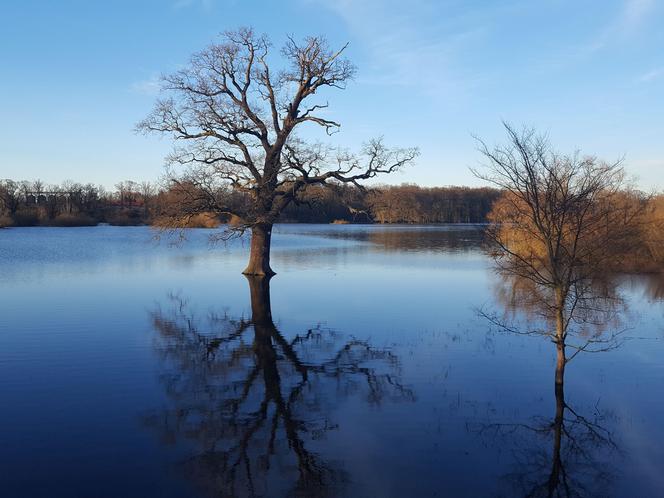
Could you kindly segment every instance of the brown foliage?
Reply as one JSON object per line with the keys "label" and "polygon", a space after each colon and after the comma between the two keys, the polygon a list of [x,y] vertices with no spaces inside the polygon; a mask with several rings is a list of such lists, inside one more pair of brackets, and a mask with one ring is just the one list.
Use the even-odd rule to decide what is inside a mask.
{"label": "brown foliage", "polygon": [[638,259],[635,263],[635,269],[645,271],[654,271],[661,270],[664,265],[664,195],[657,195],[648,200],[647,206],[644,210],[639,221],[640,232],[639,235]]}
{"label": "brown foliage", "polygon": [[366,203],[375,221],[382,223],[415,223],[419,224],[438,223],[481,223],[486,221],[486,216],[492,204],[499,195],[499,191],[489,188],[449,187],[441,187],[427,188],[414,185],[404,184],[399,186],[382,186],[371,191],[367,196]]}

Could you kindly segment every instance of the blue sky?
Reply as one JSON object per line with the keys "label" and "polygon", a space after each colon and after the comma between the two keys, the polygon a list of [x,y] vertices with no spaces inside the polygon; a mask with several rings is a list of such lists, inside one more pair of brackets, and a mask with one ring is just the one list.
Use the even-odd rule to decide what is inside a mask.
{"label": "blue sky", "polygon": [[331,117],[342,122],[341,132],[333,137],[333,143],[352,147],[381,134],[390,145],[419,146],[422,154],[415,165],[385,180],[391,183],[414,182],[426,185],[479,185],[468,169],[480,161],[472,135],[479,135],[491,143],[502,141],[501,120],[530,125],[548,133],[556,148],[564,152],[578,149],[610,160],[624,157],[627,170],[643,189],[664,189],[664,6],[663,0],[539,0],[472,1],[454,0],[287,0],[280,2],[227,0],[99,1],[7,1],[0,6],[0,178],[35,179],[58,183],[66,179],[112,186],[121,179],[154,180],[163,173],[163,158],[171,148],[170,140],[134,134],[133,127],[150,109],[156,97],[158,75],[181,67],[192,53],[203,48],[222,31],[248,25],[268,34],[278,47],[286,35],[324,34],[334,46],[349,42],[348,55],[358,66],[358,74],[347,90],[327,93]]}

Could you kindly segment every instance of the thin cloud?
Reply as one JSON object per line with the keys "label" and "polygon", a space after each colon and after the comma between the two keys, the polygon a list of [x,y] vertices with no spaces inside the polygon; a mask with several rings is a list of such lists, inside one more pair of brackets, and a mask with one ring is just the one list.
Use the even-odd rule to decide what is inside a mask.
{"label": "thin cloud", "polygon": [[664,66],[657,68],[647,72],[641,75],[637,78],[638,81],[644,83],[650,82],[664,76]]}
{"label": "thin cloud", "polygon": [[655,0],[627,0],[619,21],[619,30],[625,34],[632,34],[638,30],[656,5]]}
{"label": "thin cloud", "polygon": [[154,75],[149,78],[144,80],[137,81],[131,84],[130,89],[133,93],[149,96],[153,97],[159,94],[161,86],[160,77],[156,75]]}
{"label": "thin cloud", "polygon": [[[177,10],[184,9],[192,7],[200,6],[207,11],[211,10],[214,6],[217,0],[178,0],[173,4],[173,8]],[[230,3],[235,3],[234,1]]]}
{"label": "thin cloud", "polygon": [[582,47],[581,54],[591,54],[600,50],[615,42],[623,42],[631,37],[638,32],[643,26],[656,6],[655,0],[626,0],[622,8],[615,19],[607,26],[589,43]]}
{"label": "thin cloud", "polygon": [[401,1],[380,2],[376,0],[341,0],[331,2],[320,0],[318,5],[331,10],[341,18],[351,33],[362,42],[370,57],[370,65],[360,73],[360,80],[368,84],[413,87],[419,91],[437,98],[452,98],[472,86],[478,81],[458,73],[457,55],[486,34],[481,26],[448,26],[439,21],[448,19],[440,15],[440,3],[429,0],[412,0],[407,9]]}

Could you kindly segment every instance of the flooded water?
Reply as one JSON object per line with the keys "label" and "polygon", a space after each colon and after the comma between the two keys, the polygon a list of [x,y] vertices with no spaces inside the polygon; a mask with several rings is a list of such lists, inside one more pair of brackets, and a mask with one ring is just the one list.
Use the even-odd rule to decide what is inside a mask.
{"label": "flooded water", "polygon": [[[620,327],[620,347],[607,352],[579,354],[566,368],[564,393],[554,391],[555,346],[543,338],[507,333],[489,322],[478,310],[504,314],[504,281],[493,273],[491,260],[482,249],[482,229],[470,226],[417,227],[282,225],[275,229],[272,265],[278,275],[267,282],[241,276],[249,246],[241,241],[210,247],[206,230],[193,230],[183,244],[155,243],[150,229],[120,227],[11,229],[0,232],[0,497],[369,496],[664,496],[664,398],[664,278],[621,277],[616,290],[626,306],[608,327]],[[531,327],[539,318],[524,312],[520,324]]]}

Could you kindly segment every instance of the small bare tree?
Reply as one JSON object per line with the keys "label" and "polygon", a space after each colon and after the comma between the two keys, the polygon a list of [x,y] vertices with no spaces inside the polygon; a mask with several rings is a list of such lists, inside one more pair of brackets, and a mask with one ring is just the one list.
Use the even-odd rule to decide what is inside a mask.
{"label": "small bare tree", "polygon": [[[167,160],[169,165],[185,165],[190,167],[184,176],[171,176],[171,180],[199,186],[196,203],[201,209],[244,219],[238,230],[252,229],[250,261],[244,273],[254,275],[273,275],[269,260],[272,228],[281,211],[292,202],[297,202],[302,191],[307,185],[325,185],[335,182],[358,184],[361,180],[392,172],[413,160],[418,152],[414,149],[387,149],[379,139],[368,143],[360,156],[333,150],[320,144],[307,143],[294,132],[307,122],[318,125],[331,135],[341,125],[325,115],[328,102],[312,101],[325,88],[344,89],[355,72],[355,67],[342,56],[345,47],[334,52],[322,37],[309,37],[300,43],[289,37],[281,52],[285,63],[277,70],[270,58],[271,42],[264,36],[259,36],[250,28],[224,33],[222,42],[213,44],[192,57],[188,67],[163,78],[163,90],[169,97],[159,100],[151,114],[137,126],[140,131],[167,134],[183,145],[177,146]],[[230,185],[235,191],[245,193],[252,199],[248,211],[238,212],[218,199],[215,189]],[[173,219],[174,226],[184,221]]]}
{"label": "small bare tree", "polygon": [[[620,162],[609,164],[590,157],[560,155],[552,150],[546,138],[527,128],[520,132],[505,123],[509,140],[508,145],[491,148],[480,140],[480,151],[488,161],[487,168],[474,174],[503,190],[503,196],[492,208],[488,235],[496,250],[494,254],[500,273],[527,282],[529,300],[538,299],[542,312],[554,325],[552,331],[537,331],[553,340],[557,347],[556,384],[563,384],[565,364],[580,352],[605,350],[615,345],[615,336],[602,337],[600,328],[590,335],[578,334],[574,342],[569,336],[570,324],[575,321],[597,321],[598,304],[608,296],[597,295],[599,278],[611,271],[639,234],[637,220],[646,201],[635,195],[626,195],[625,175]],[[567,358],[566,348],[575,349],[574,354]]]}

